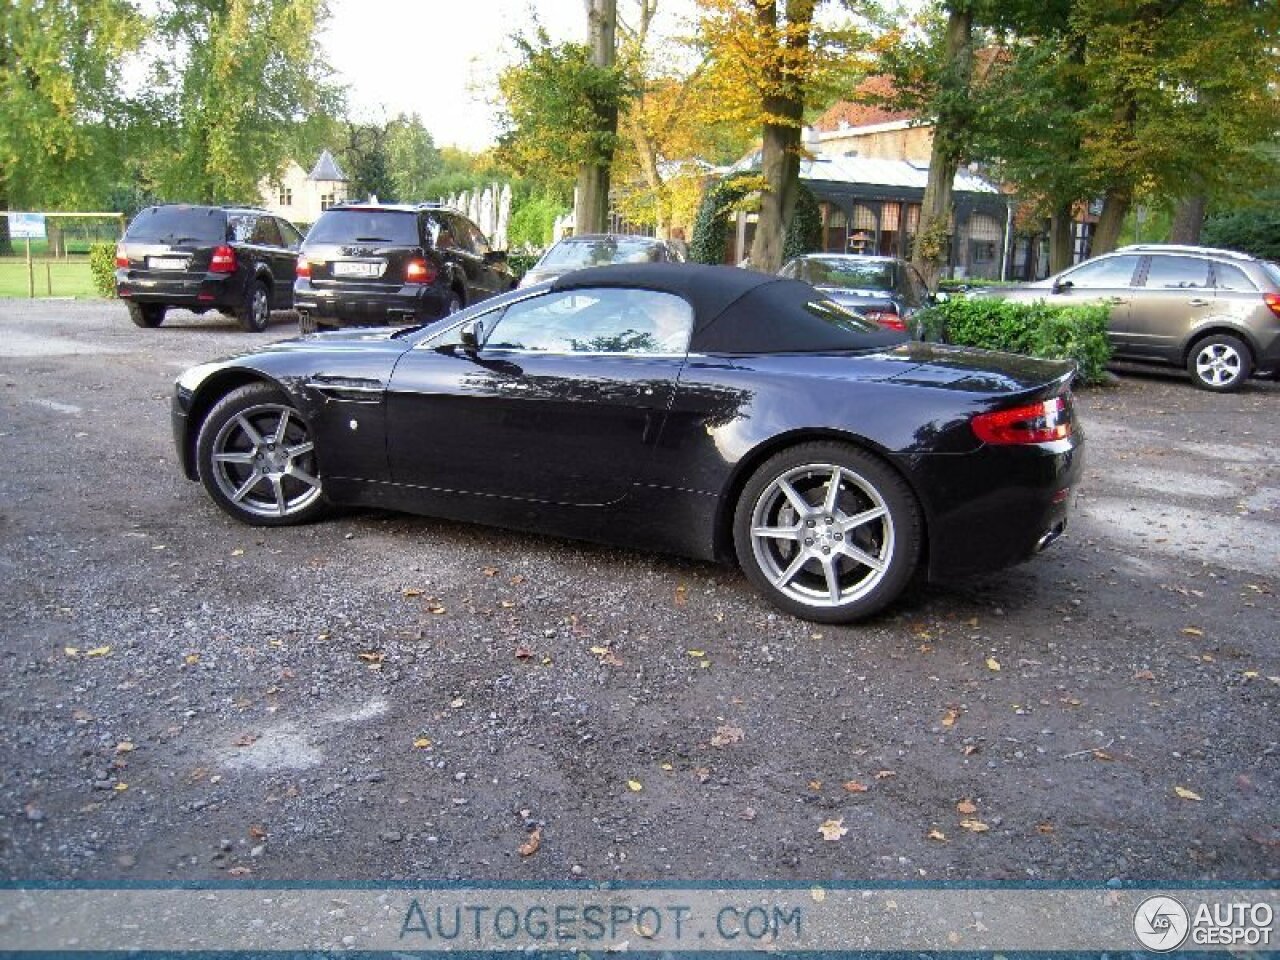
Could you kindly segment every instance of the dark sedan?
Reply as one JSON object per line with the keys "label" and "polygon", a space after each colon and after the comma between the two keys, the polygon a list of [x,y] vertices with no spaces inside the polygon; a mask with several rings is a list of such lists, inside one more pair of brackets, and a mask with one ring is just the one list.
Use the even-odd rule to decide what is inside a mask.
{"label": "dark sedan", "polygon": [[501,296],[428,326],[313,335],[189,370],[178,379],[173,409],[175,437],[183,468],[228,515],[264,527],[312,520],[330,503],[377,506],[739,563],[751,581],[778,606],[803,618],[840,623],[869,615],[894,600],[921,566],[934,579],[990,570],[1026,560],[1063,532],[1071,487],[1080,473],[1083,438],[1071,408],[1072,365],[907,341],[825,300],[805,283],[725,267],[645,265],[594,268]]}
{"label": "dark sedan", "polygon": [[898,258],[882,256],[816,253],[799,256],[787,262],[778,273],[782,276],[797,279],[810,283],[828,297],[889,329],[911,331],[913,315],[933,300],[919,272],[907,262]]}

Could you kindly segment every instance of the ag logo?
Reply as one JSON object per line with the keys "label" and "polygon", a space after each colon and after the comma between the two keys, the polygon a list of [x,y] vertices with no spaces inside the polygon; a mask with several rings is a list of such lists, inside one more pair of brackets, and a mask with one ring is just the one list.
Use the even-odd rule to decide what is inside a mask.
{"label": "ag logo", "polygon": [[1155,952],[1167,952],[1175,949],[1183,943],[1189,931],[1189,916],[1185,908],[1175,899],[1165,896],[1153,896],[1141,903],[1135,913],[1133,922],[1135,934],[1144,947]]}

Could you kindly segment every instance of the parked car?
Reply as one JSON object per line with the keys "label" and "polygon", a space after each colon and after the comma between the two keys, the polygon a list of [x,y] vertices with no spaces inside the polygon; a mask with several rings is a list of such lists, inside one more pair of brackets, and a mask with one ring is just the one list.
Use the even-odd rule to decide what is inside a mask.
{"label": "parked car", "polygon": [[293,307],[293,277],[302,235],[290,222],[260,209],[174,204],[147,207],[133,219],[116,251],[116,294],[125,301],[132,321],[141,328],[159,327],[170,307],[181,307],[201,314],[214,308],[237,319],[248,332],[265,331],[271,310]]}
{"label": "parked car", "polygon": [[552,280],[571,271],[588,267],[632,263],[664,263],[683,262],[684,258],[673,244],[652,237],[608,234],[586,234],[563,239],[554,244],[521,279],[521,287]]}
{"label": "parked car", "polygon": [[932,301],[927,285],[916,269],[900,258],[868,255],[813,253],[794,258],[782,266],[779,275],[810,283],[826,296],[889,329],[911,330],[913,315]]}
{"label": "parked car", "polygon": [[298,261],[294,295],[303,333],[325,328],[420,322],[439,318],[513,288],[516,282],[507,263],[506,251],[494,251],[478,227],[459,212],[434,204],[400,205],[354,204],[334,206],[323,212],[308,234]]}
{"label": "parked car", "polygon": [[1098,303],[1110,306],[1108,332],[1114,358],[1185,367],[1196,387],[1219,392],[1237,391],[1254,372],[1274,375],[1280,372],[1280,266],[1245,254],[1213,248],[1160,244],[1130,245],[1086,261],[1045,280],[1013,287],[970,291],[969,296],[985,296],[1025,301],[1042,300],[1055,305]]}
{"label": "parked car", "polygon": [[172,421],[181,467],[228,515],[252,525],[275,526],[313,520],[331,503],[375,506],[714,559],[736,560],[756,587],[783,610],[816,621],[842,622],[869,615],[894,600],[921,566],[932,578],[948,578],[1022,562],[1054,541],[1065,528],[1070,492],[1082,469],[1082,442],[1069,393],[1074,365],[918,342],[858,317],[797,281],[727,267],[649,264],[586,269],[473,306],[450,319],[418,328],[321,334],[187,370],[176,382]]}

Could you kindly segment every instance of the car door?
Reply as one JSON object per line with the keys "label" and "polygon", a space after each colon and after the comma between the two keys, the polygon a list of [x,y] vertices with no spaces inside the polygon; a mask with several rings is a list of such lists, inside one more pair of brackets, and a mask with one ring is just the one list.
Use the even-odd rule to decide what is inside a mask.
{"label": "car door", "polygon": [[1131,348],[1134,355],[1176,362],[1181,360],[1181,346],[1190,330],[1200,325],[1213,311],[1214,301],[1209,262],[1206,258],[1189,255],[1156,253],[1149,255],[1138,286],[1134,289],[1130,305]]}
{"label": "car door", "polygon": [[492,249],[487,239],[475,224],[466,219],[461,222],[466,231],[470,249],[479,259],[478,275],[483,297],[486,298],[505,291],[509,285],[509,278],[505,271],[500,269],[492,256]]}
{"label": "car door", "polygon": [[468,305],[476,303],[487,297],[483,277],[485,265],[482,258],[473,251],[467,220],[449,212],[440,212],[434,215],[438,227],[434,239],[435,244],[448,261],[452,262],[462,278],[465,290],[465,298]]}
{"label": "car door", "polygon": [[1132,353],[1135,340],[1130,309],[1136,275],[1141,265],[1142,257],[1136,254],[1117,254],[1088,261],[1059,275],[1044,300],[1056,306],[1102,304],[1109,307],[1108,335],[1116,354]]}
{"label": "car door", "polygon": [[628,289],[589,289],[543,293],[479,318],[485,330],[479,350],[464,349],[457,328],[407,353],[397,366],[388,389],[388,452],[392,479],[398,483],[460,493],[582,506],[614,504],[626,499],[633,485],[650,481],[652,455],[686,355],[693,313],[685,301],[669,294]]}
{"label": "car door", "polygon": [[278,221],[274,216],[262,215],[257,218],[249,243],[255,248],[255,254],[267,267],[273,277],[273,307],[282,308],[292,305],[292,292],[296,263],[296,254],[286,246]]}

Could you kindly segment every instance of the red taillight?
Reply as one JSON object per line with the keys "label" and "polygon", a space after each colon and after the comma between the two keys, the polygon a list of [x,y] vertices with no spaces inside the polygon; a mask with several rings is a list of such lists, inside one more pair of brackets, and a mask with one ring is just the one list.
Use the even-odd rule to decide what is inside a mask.
{"label": "red taillight", "polygon": [[1060,396],[1043,402],[977,415],[971,421],[972,430],[982,442],[994,445],[1020,445],[1044,443],[1064,439],[1071,435],[1071,422],[1069,405],[1064,397]]}
{"label": "red taillight", "polygon": [[129,266],[129,259],[125,252],[123,245],[118,245],[116,249],[115,258],[115,264],[117,268],[123,268],[127,269]]}
{"label": "red taillight", "polygon": [[437,271],[433,264],[422,258],[414,258],[406,263],[405,274],[405,281],[409,283],[431,283],[436,279]]}
{"label": "red taillight", "polygon": [[862,312],[864,316],[886,329],[905,330],[906,326],[903,317],[894,311],[867,310]]}
{"label": "red taillight", "polygon": [[237,263],[235,250],[228,245],[220,245],[214,249],[210,263],[209,271],[215,273],[231,273],[235,271]]}
{"label": "red taillight", "polygon": [[1263,297],[1266,305],[1276,316],[1280,317],[1280,294],[1274,293],[1264,293]]}
{"label": "red taillight", "polygon": [[296,262],[295,273],[297,278],[302,278],[307,279],[311,277],[311,264],[309,260],[304,259],[300,259]]}

